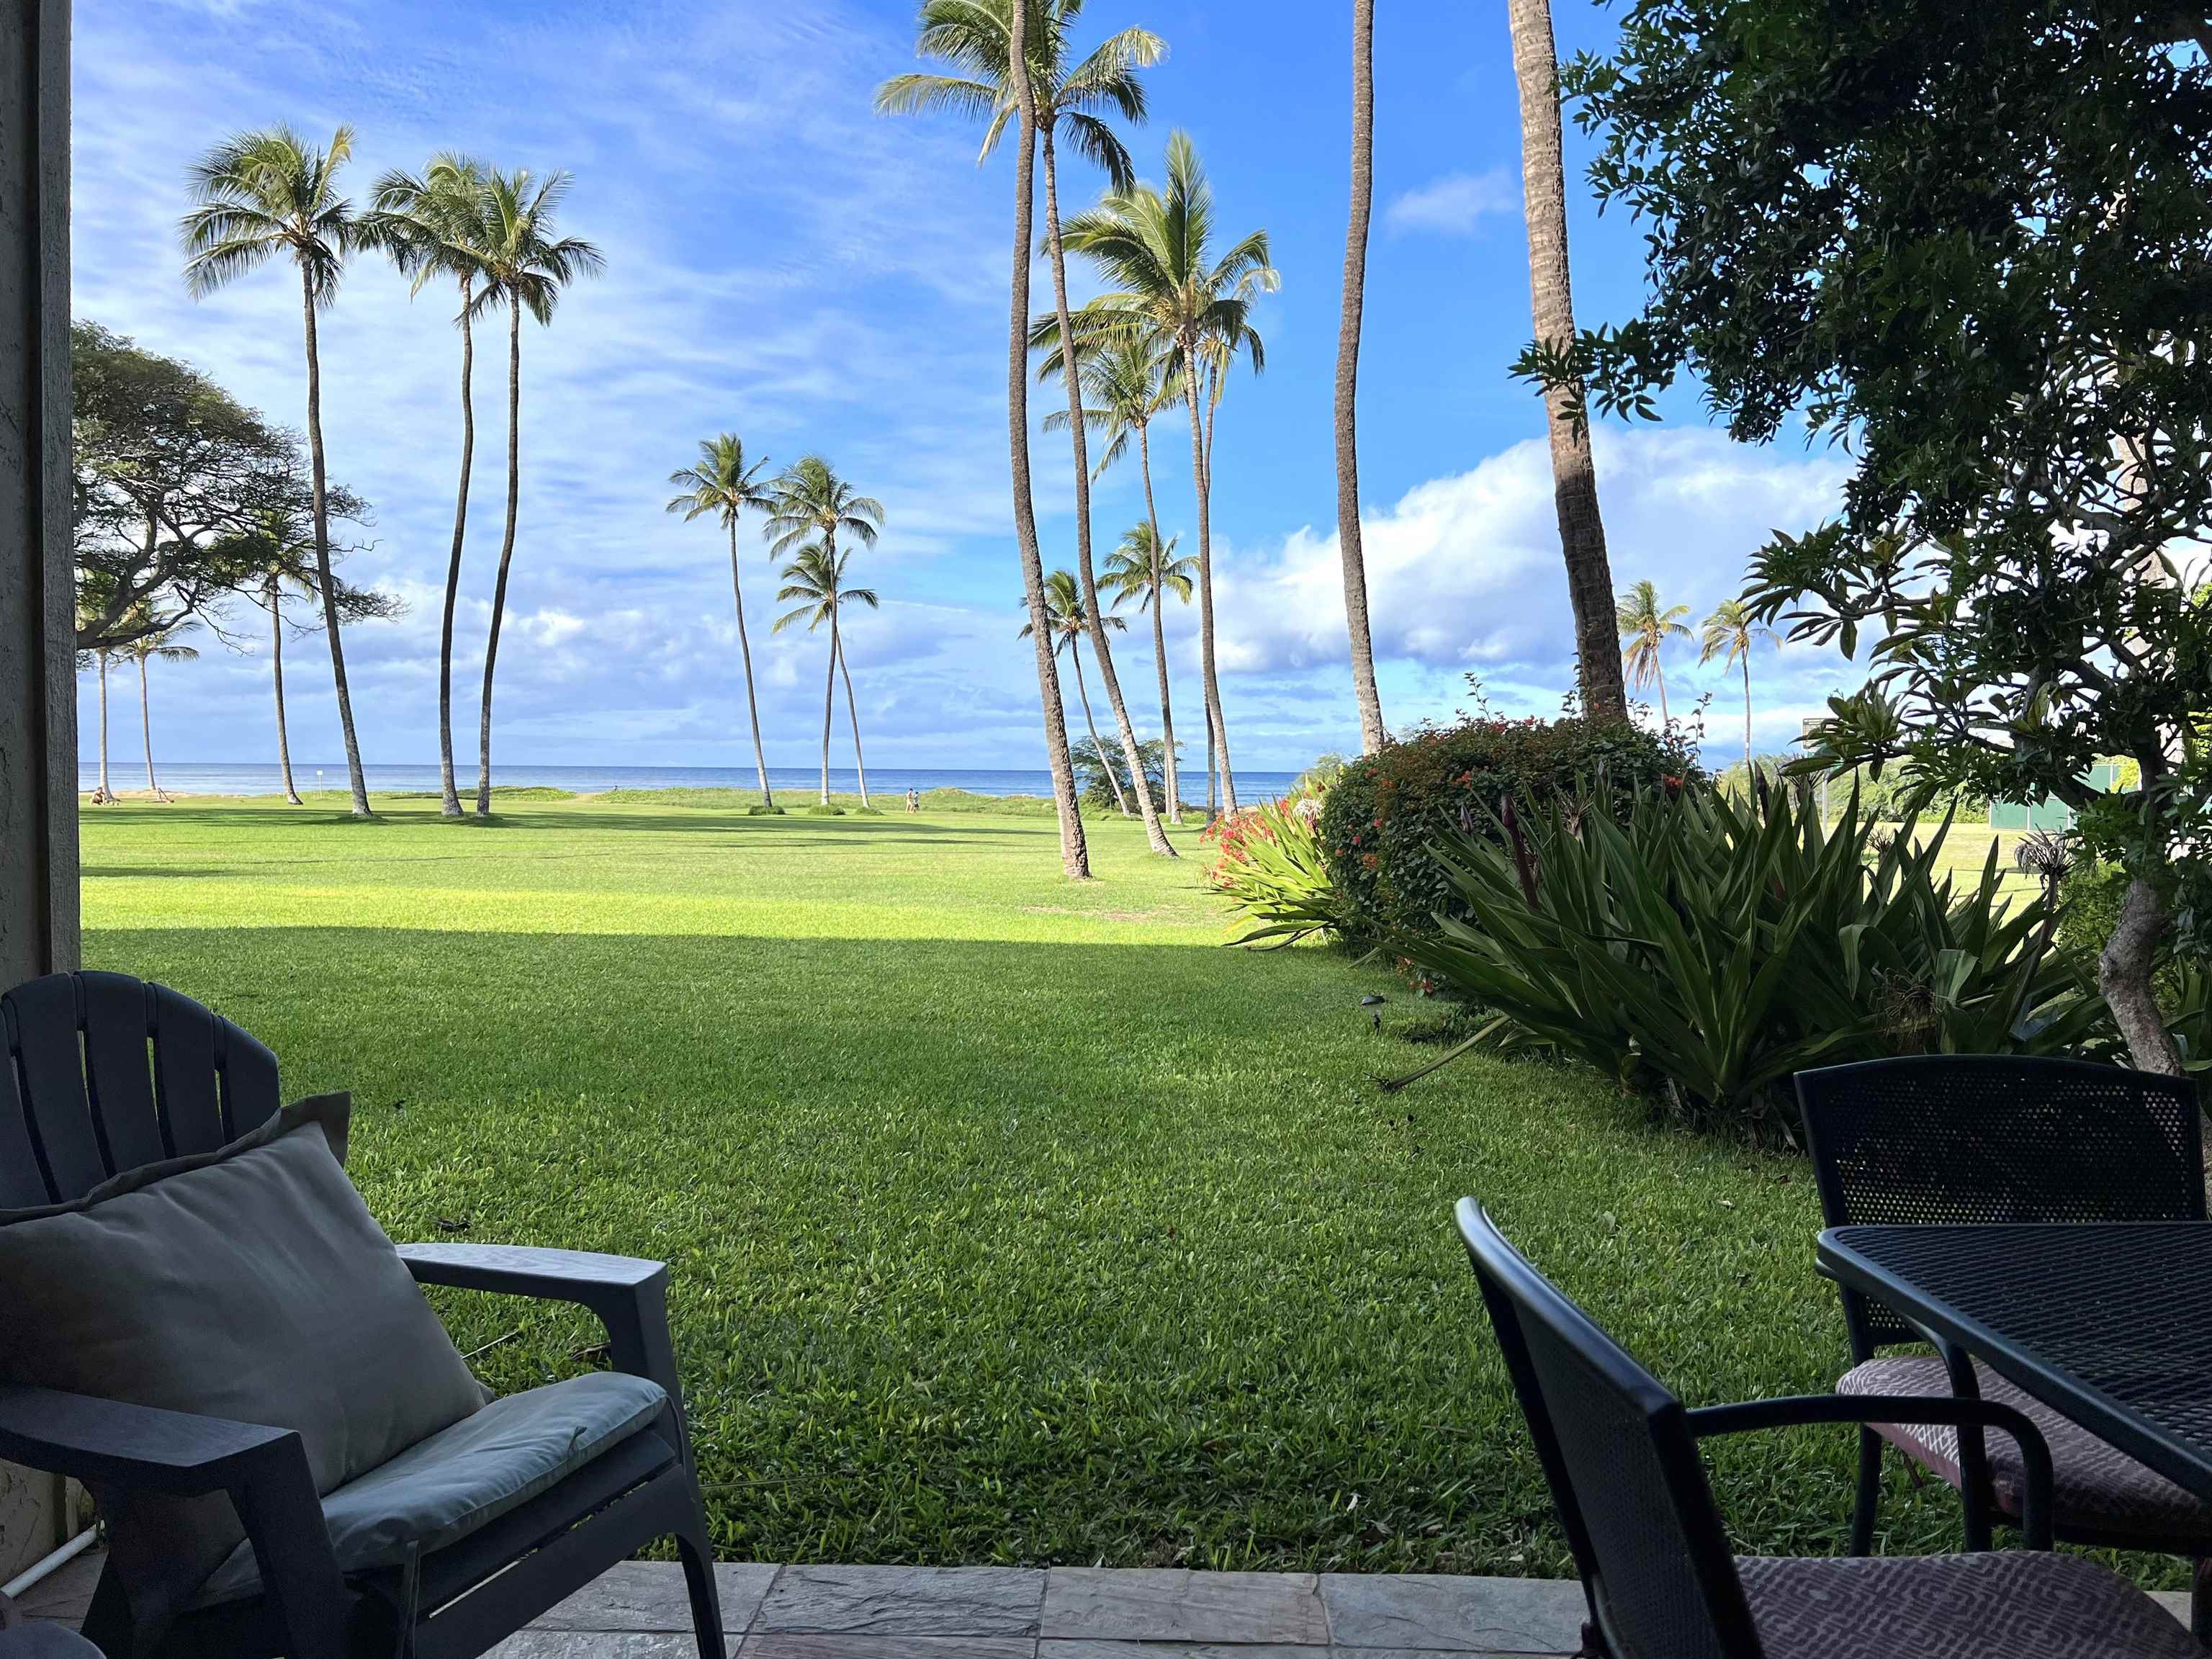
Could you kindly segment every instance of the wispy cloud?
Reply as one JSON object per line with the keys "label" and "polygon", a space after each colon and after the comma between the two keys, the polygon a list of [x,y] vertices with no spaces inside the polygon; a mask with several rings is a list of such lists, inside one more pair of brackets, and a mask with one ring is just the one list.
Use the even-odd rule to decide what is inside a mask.
{"label": "wispy cloud", "polygon": [[1495,167],[1479,173],[1453,173],[1393,198],[1385,209],[1385,225],[1393,234],[1423,233],[1462,237],[1473,236],[1487,219],[1518,213],[1522,202],[1518,183],[1505,168]]}

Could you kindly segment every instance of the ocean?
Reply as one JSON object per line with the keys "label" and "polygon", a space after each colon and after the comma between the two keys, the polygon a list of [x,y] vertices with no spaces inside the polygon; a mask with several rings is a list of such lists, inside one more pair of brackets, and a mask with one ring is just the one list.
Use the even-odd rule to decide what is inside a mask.
{"label": "ocean", "polygon": [[[512,764],[496,767],[494,782],[503,787],[551,787],[586,794],[610,790],[723,787],[757,791],[758,775],[751,767],[539,766]],[[883,768],[867,771],[871,793],[896,796],[907,791],[947,787],[989,795],[1048,796],[1052,787],[1047,770]],[[280,772],[274,763],[158,763],[156,774],[163,788],[173,794],[275,795],[282,793]],[[434,764],[366,765],[367,783],[372,793],[437,792],[440,787],[439,768]],[[343,763],[294,764],[294,780],[301,791],[346,789],[347,769]],[[1236,776],[1240,799],[1280,795],[1293,784],[1296,773],[1239,770]],[[769,784],[778,793],[809,796],[819,789],[820,768],[770,767]],[[119,792],[143,790],[144,768],[125,761],[111,762],[110,781]],[[1185,765],[1178,775],[1185,798],[1203,799],[1204,763]],[[856,793],[859,781],[854,769],[832,767],[830,775],[833,793]],[[98,782],[97,762],[80,762],[80,790],[90,791]],[[475,766],[462,767],[459,781],[465,798],[474,790]]]}

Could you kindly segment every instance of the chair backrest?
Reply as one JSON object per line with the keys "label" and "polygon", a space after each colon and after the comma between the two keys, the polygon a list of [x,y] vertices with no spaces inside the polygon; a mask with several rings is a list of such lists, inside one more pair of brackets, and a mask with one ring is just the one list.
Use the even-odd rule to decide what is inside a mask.
{"label": "chair backrest", "polygon": [[118,1173],[162,1159],[214,1150],[266,1122],[280,1106],[278,1063],[270,1050],[228,1021],[168,988],[110,972],[54,974],[26,982],[0,997],[0,1029],[7,1063],[0,1067],[0,1207],[29,1207],[71,1200]]}
{"label": "chair backrest", "polygon": [[1518,1253],[1473,1199],[1460,1200],[1457,1222],[1607,1651],[1620,1659],[1759,1659],[1760,1651],[1725,1534],[1680,1403]]}
{"label": "chair backrest", "polygon": [[[2002,1056],[1942,1055],[1884,1060],[1800,1073],[1794,1081],[1826,1224],[1926,1224],[2202,1220],[2207,1216],[2198,1104],[2188,1081],[2079,1061]],[[1846,1291],[1843,1299],[1855,1358],[1865,1359],[1881,1344],[1917,1340],[1917,1334],[1880,1304]]]}

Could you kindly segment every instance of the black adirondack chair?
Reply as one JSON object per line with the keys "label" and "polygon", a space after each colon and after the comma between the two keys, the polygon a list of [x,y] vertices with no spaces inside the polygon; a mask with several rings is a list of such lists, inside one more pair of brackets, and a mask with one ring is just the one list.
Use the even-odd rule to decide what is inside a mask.
{"label": "black adirondack chair", "polygon": [[[404,1569],[343,1575],[332,1549],[303,1444],[296,1432],[27,1387],[0,1387],[0,1457],[82,1480],[111,1516],[146,1494],[229,1496],[258,1564],[261,1593],[149,1623],[133,1607],[145,1566],[110,1553],[84,1631],[110,1659],[472,1659],[655,1539],[673,1538],[681,1557],[702,1659],[726,1659],[712,1557],[686,1435],[665,1302],[666,1268],[659,1262],[575,1252],[451,1243],[398,1247],[416,1281],[582,1304],[604,1323],[615,1369],[658,1382],[670,1402],[663,1419],[617,1442],[548,1490]],[[266,1122],[279,1109],[277,1060],[262,1042],[177,991],[123,975],[85,971],[34,979],[0,998],[6,1063],[0,1066],[0,1207],[26,1207],[70,1200],[118,1172],[161,1159],[213,1150]]]}
{"label": "black adirondack chair", "polygon": [[[1995,1401],[1942,1396],[1790,1396],[1689,1410],[1526,1261],[1470,1197],[1459,1202],[1457,1222],[1589,1603],[1583,1652],[1597,1659],[2203,1659],[2191,1636],[2137,1588],[2091,1561],[2049,1553],[2051,1460],[2042,1437],[2023,1413]],[[1936,1557],[1733,1559],[1698,1446],[1707,1437],[1798,1425],[1863,1422],[1872,1417],[1994,1429],[2017,1440],[2024,1471],[2024,1550]]]}
{"label": "black adirondack chair", "polygon": [[[2205,1221],[2206,1200],[2198,1099],[2189,1081],[2063,1059],[1946,1055],[1891,1059],[1802,1072],[1794,1080],[1827,1224]],[[1838,1382],[1838,1393],[1984,1395],[2022,1411],[2045,1437],[2056,1467],[2053,1531],[2062,1542],[2185,1554],[2195,1561],[2191,1626],[2201,1642],[2212,1636],[2212,1508],[1945,1343],[1932,1354],[1891,1351],[1925,1338],[1891,1310],[1846,1288],[1841,1297],[1853,1367]],[[1881,1448],[1887,1443],[1961,1492],[1968,1548],[1988,1548],[1992,1522],[2018,1524],[2021,1475],[2009,1442],[1989,1446],[1972,1427],[1899,1422],[1862,1429],[1852,1553],[1869,1553],[1879,1503]]]}

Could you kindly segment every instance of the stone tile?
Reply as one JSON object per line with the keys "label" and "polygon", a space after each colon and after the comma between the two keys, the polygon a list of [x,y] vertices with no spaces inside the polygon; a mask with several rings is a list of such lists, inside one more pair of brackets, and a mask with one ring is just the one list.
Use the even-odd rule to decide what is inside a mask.
{"label": "stone tile", "polygon": [[485,1659],[697,1659],[698,1648],[691,1635],[655,1632],[531,1630],[509,1638],[489,1650]]}
{"label": "stone tile", "polygon": [[1328,1609],[1331,1638],[1339,1647],[1501,1653],[1572,1653],[1578,1646],[1587,1605],[1579,1581],[1379,1574],[1323,1574],[1320,1591]]}
{"label": "stone tile", "polygon": [[974,1637],[1036,1637],[1047,1576],[1042,1570],[1005,1568],[941,1568],[815,1566],[786,1566],[768,1595],[753,1627],[757,1633],[812,1632],[886,1635]]}
{"label": "stone tile", "polygon": [[1050,1638],[1325,1647],[1328,1640],[1328,1622],[1313,1575],[1199,1571],[1186,1570],[1053,1568],[1048,1574],[1042,1634]]}
{"label": "stone tile", "polygon": [[738,1651],[736,1659],[1032,1659],[1037,1645],[1033,1637],[965,1637],[862,1634],[848,1632],[782,1632],[752,1635]]}
{"label": "stone tile", "polygon": [[[632,1561],[621,1564],[534,1621],[533,1628],[558,1631],[687,1632],[693,1627],[683,1570],[675,1563]],[[739,1634],[749,1629],[777,1573],[774,1565],[726,1563],[715,1566],[723,1630]]]}

